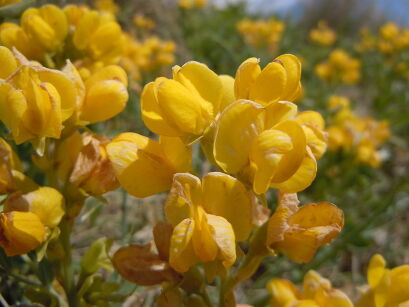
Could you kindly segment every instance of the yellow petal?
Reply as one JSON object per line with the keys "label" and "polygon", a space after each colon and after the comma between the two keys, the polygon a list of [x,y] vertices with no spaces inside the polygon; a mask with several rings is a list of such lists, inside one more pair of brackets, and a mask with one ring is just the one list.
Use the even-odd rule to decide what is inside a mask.
{"label": "yellow petal", "polygon": [[[409,290],[407,286],[409,283],[409,265],[402,265],[391,269],[390,274],[391,285],[388,290],[388,303],[393,304],[401,304],[408,303],[409,299]],[[401,305],[398,306],[401,307]]]}
{"label": "yellow petal", "polygon": [[320,289],[317,294],[316,301],[320,306],[343,307],[352,307],[354,306],[351,301],[347,296],[346,294],[339,290],[335,289]]}
{"label": "yellow petal", "polygon": [[301,73],[301,63],[297,57],[291,54],[285,54],[276,58],[284,67],[287,76],[286,83],[283,94],[281,96],[281,100],[293,101],[295,95],[294,95],[297,91],[300,83]]}
{"label": "yellow petal", "polygon": [[181,83],[190,91],[198,95],[208,102],[213,106],[212,111],[213,114],[217,114],[219,111],[221,97],[223,88],[221,81],[217,75],[204,64],[194,61],[190,61],[183,65],[174,75],[174,80],[175,80]]}
{"label": "yellow petal", "polygon": [[51,228],[57,226],[65,213],[64,208],[64,197],[56,190],[49,187],[41,187],[26,194],[16,193],[8,197],[4,205],[4,211],[7,212],[15,211],[30,212],[36,214],[44,225]]}
{"label": "yellow petal", "polygon": [[214,148],[214,157],[219,166],[228,173],[234,174],[238,172],[249,163],[249,155],[252,143],[255,138],[262,130],[263,125],[262,116],[263,109],[261,105],[255,103],[250,101],[241,100],[232,104],[225,109],[221,115],[217,124]]}
{"label": "yellow petal", "polygon": [[249,58],[241,64],[237,70],[235,77],[235,82],[234,87],[235,95],[236,99],[249,99],[250,91],[256,79],[261,72],[261,69],[259,65],[259,59],[255,58]]}
{"label": "yellow petal", "polygon": [[318,129],[323,130],[325,127],[325,122],[321,114],[317,112],[313,111],[306,111],[299,113],[296,118],[296,121],[302,125],[304,124],[308,124],[316,126]]}
{"label": "yellow petal", "polygon": [[222,83],[223,89],[222,88],[222,93],[220,105],[219,112],[221,112],[229,105],[235,101],[234,87],[235,79],[228,75],[220,75],[219,77]]}
{"label": "yellow petal", "polygon": [[[205,175],[202,180],[203,194],[203,207],[207,213],[218,216],[224,217],[233,227],[235,235],[237,241],[245,241],[248,237],[252,229],[253,211],[255,204],[255,199],[251,192],[247,190],[243,184],[235,178],[225,174],[217,172],[213,172]],[[241,212],[238,216],[237,212]]]}
{"label": "yellow petal", "polygon": [[90,11],[84,13],[80,19],[75,29],[73,37],[73,42],[76,48],[82,50],[86,48],[93,34],[100,24],[100,19],[97,11]]}
{"label": "yellow petal", "polygon": [[284,132],[290,136],[293,144],[293,149],[289,152],[285,154],[281,160],[276,173],[272,181],[272,185],[278,183],[284,182],[294,175],[299,168],[303,161],[305,157],[306,149],[306,139],[305,134],[302,128],[299,124],[292,120],[288,120],[279,123],[273,128]]}
{"label": "yellow petal", "polygon": [[202,203],[202,189],[200,179],[195,176],[188,173],[179,173],[174,175],[173,180],[172,187],[165,204],[165,211],[167,220],[174,226],[178,224],[183,220],[187,218],[193,217],[193,206],[196,206]]}
{"label": "yellow petal", "polygon": [[260,103],[264,105],[268,105],[270,103],[278,100],[283,94],[285,89],[286,81],[286,73],[284,67],[280,64],[276,62],[271,62],[264,68],[258,76],[250,90],[249,99]]}
{"label": "yellow petal", "polygon": [[207,221],[211,228],[214,238],[219,250],[219,254],[218,259],[222,260],[222,262],[225,267],[229,267],[233,265],[236,259],[236,253],[235,234],[233,230],[232,225],[225,219],[223,217],[210,214],[207,214]]}
{"label": "yellow petal", "polygon": [[0,64],[2,68],[0,72],[0,79],[5,79],[12,73],[17,69],[17,63],[11,51],[7,48],[3,46],[0,46]]}
{"label": "yellow petal", "polygon": [[193,265],[200,261],[193,250],[192,238],[193,232],[195,225],[193,219],[186,219],[181,222],[174,228],[173,233],[171,238],[170,253],[169,264],[177,271],[182,273],[187,271]]}
{"label": "yellow petal", "polygon": [[304,277],[302,287],[303,285],[303,296],[304,298],[313,299],[315,298],[320,290],[323,289],[327,290],[332,288],[331,282],[327,279],[322,277],[319,273],[313,270],[309,270],[305,275]]}
{"label": "yellow petal", "polygon": [[215,260],[218,254],[218,246],[215,241],[214,235],[214,231],[209,225],[208,220],[208,216],[200,205],[193,207],[194,213],[194,218],[195,226],[192,238],[193,248],[197,256],[201,262],[207,262]]}
{"label": "yellow petal", "polygon": [[294,104],[290,102],[282,101],[278,101],[270,104],[265,108],[266,112],[266,120],[265,129],[270,129],[274,126],[280,122],[285,121],[290,119],[294,119],[296,114],[297,114],[297,105]]}
{"label": "yellow petal", "polygon": [[297,301],[300,295],[298,290],[296,286],[289,281],[284,279],[273,279],[268,282],[267,286],[267,290],[271,293],[271,306],[284,307],[288,306],[288,304],[292,303]]}
{"label": "yellow petal", "polygon": [[383,277],[385,273],[386,265],[386,263],[384,259],[380,254],[377,254],[373,256],[372,257],[369,264],[367,274],[368,283],[373,289],[377,287]]}
{"label": "yellow petal", "polygon": [[278,189],[286,193],[295,193],[303,190],[310,186],[315,178],[317,171],[317,163],[314,156],[308,148],[307,152],[298,169],[290,178],[285,181],[278,183],[272,183],[270,186]]}
{"label": "yellow petal", "polygon": [[104,80],[96,83],[88,89],[80,115],[80,119],[92,123],[105,121],[115,116],[124,110],[125,107],[128,100],[128,94],[127,89],[123,83],[115,80]]}
{"label": "yellow petal", "polygon": [[212,105],[197,94],[189,90],[180,83],[174,80],[163,80],[158,86],[157,93],[157,97],[160,107],[168,121],[172,122],[179,130],[191,135],[202,135],[208,127],[209,127],[214,115]]}
{"label": "yellow petal", "polygon": [[137,197],[145,197],[165,191],[169,189],[171,185],[173,175],[175,171],[168,161],[159,143],[144,136],[133,133],[123,133],[114,138],[111,143],[107,145],[107,153],[116,173],[118,180],[127,192]]}
{"label": "yellow petal", "polygon": [[0,213],[0,245],[8,256],[24,254],[36,248],[44,241],[46,232],[45,228],[36,214],[29,212],[23,212],[13,211],[15,212]]}
{"label": "yellow petal", "polygon": [[177,127],[177,126],[167,119],[164,114],[159,105],[157,98],[157,93],[156,93],[158,84],[164,80],[160,78],[155,81],[156,82],[151,82],[145,85],[141,95],[141,107],[142,119],[146,126],[152,131],[160,135],[171,136],[180,136],[184,134]]}
{"label": "yellow petal", "polygon": [[192,147],[184,144],[181,139],[176,137],[172,137],[160,136],[159,142],[168,159],[171,163],[176,171],[182,173],[191,171],[192,166]]}
{"label": "yellow petal", "polygon": [[127,75],[124,69],[117,65],[107,65],[109,66],[105,66],[98,70],[93,74],[86,80],[85,85],[88,88],[92,87],[92,85],[93,85],[100,82],[100,81],[111,80],[115,80],[122,83],[126,88],[128,85],[128,80]]}

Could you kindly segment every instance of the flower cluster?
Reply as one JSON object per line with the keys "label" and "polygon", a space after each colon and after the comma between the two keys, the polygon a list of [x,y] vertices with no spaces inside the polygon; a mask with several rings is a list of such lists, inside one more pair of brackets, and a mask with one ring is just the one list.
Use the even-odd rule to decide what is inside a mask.
{"label": "flower cluster", "polygon": [[178,4],[180,8],[185,9],[202,8],[206,7],[207,3],[207,0],[178,0]]}
{"label": "flower cluster", "polygon": [[318,22],[317,28],[312,29],[309,33],[309,38],[312,42],[320,45],[329,46],[333,45],[336,40],[337,37],[335,32],[329,27],[325,21],[322,20]]}
{"label": "flower cluster", "polygon": [[330,54],[328,60],[324,62],[319,64],[315,67],[315,71],[318,76],[322,79],[331,82],[339,82],[349,84],[354,84],[360,81],[361,75],[360,70],[361,64],[359,60],[352,57],[346,52],[341,49],[334,49]]}
{"label": "flower cluster", "polygon": [[276,19],[262,20],[263,19],[257,20],[243,19],[237,24],[237,28],[240,33],[243,37],[246,43],[252,46],[257,48],[266,47],[271,53],[275,52],[280,41],[283,32],[285,28],[285,24],[281,21]]}
{"label": "flower cluster", "polygon": [[346,152],[353,152],[355,156],[357,163],[361,163],[369,165],[375,168],[381,164],[382,160],[379,148],[390,136],[389,126],[387,121],[378,121],[370,117],[360,117],[351,110],[350,106],[350,102],[348,98],[339,96],[331,96],[328,102],[329,109],[334,112],[331,125],[327,129],[329,136],[328,145],[330,150],[336,151],[341,149]]}
{"label": "flower cluster", "polygon": [[391,269],[387,269],[385,260],[381,255],[377,254],[371,257],[367,273],[368,284],[360,289],[360,297],[354,305],[346,294],[339,290],[332,287],[331,283],[328,279],[324,278],[318,273],[312,270],[305,274],[301,290],[288,280],[275,278],[269,281],[267,288],[271,295],[271,307],[285,307],[289,306],[306,307],[320,307],[339,306],[350,307],[354,306],[359,307],[367,307],[371,306],[384,307],[388,306],[393,307],[406,306],[409,302],[409,289],[407,285],[409,273],[409,265],[402,265]]}
{"label": "flower cluster", "polygon": [[[107,153],[122,187],[135,197],[145,197],[170,190],[164,208],[168,226],[166,243],[155,240],[160,255],[150,252],[150,246],[134,245],[120,249],[114,256],[115,267],[127,279],[140,284],[149,285],[163,282],[174,283],[175,274],[188,274],[196,264],[203,263],[207,276],[220,275],[231,267],[240,256],[237,252],[237,243],[250,241],[253,246],[245,257],[257,262],[270,252],[283,254],[295,262],[310,262],[320,246],[330,243],[341,231],[344,221],[342,211],[332,204],[324,202],[299,205],[296,193],[308,187],[315,178],[318,160],[326,150],[327,135],[324,131],[324,121],[319,113],[312,111],[298,112],[294,101],[299,97],[301,90],[301,65],[297,57],[287,54],[278,57],[262,69],[257,58],[251,58],[243,62],[237,70],[235,78],[216,74],[205,65],[197,62],[191,62],[173,68],[173,78],[160,77],[144,86],[141,98],[142,119],[148,128],[159,135],[159,141],[134,133],[121,133],[107,145]],[[200,142],[207,159],[221,171],[207,173],[201,179],[192,173],[192,145]],[[270,217],[267,209],[258,202],[271,187],[280,190],[277,210]],[[137,252],[144,250],[138,258],[156,259],[164,271],[159,276],[153,267],[142,271],[134,258]],[[254,269],[243,267],[241,275],[251,274]]]}

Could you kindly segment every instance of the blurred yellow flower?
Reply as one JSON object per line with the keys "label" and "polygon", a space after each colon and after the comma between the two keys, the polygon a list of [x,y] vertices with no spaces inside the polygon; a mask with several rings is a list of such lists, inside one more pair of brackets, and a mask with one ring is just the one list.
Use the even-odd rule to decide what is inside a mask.
{"label": "blurred yellow flower", "polygon": [[73,33],[73,45],[79,50],[85,52],[88,57],[92,60],[102,61],[106,64],[114,64],[118,62],[124,50],[125,40],[120,26],[110,14],[106,14],[95,11],[85,11],[79,19]]}
{"label": "blurred yellow flower", "polygon": [[305,125],[308,121],[301,120],[301,124],[296,120],[297,106],[289,102],[275,102],[266,107],[251,101],[239,100],[226,108],[222,113],[217,123],[214,146],[214,156],[217,163],[224,171],[234,175],[253,186],[253,190],[258,194],[264,193],[271,187],[290,193],[301,191],[309,186],[315,177],[317,167],[316,160],[307,143],[307,137],[302,125],[309,129],[316,129],[310,136],[310,141],[316,137],[315,132],[319,133],[320,128],[314,124]]}
{"label": "blurred yellow flower", "polygon": [[15,3],[22,1],[20,0],[0,0],[0,6],[3,6]]}
{"label": "blurred yellow flower", "polygon": [[185,143],[189,143],[193,142],[201,137],[209,128],[219,111],[222,96],[223,86],[219,77],[205,65],[200,63],[191,61],[185,64],[181,67],[177,66],[173,67],[173,79],[161,77],[147,84],[142,92],[141,101],[142,118],[146,126],[152,131],[160,135],[168,136],[181,137]]}
{"label": "blurred yellow flower", "polygon": [[134,25],[138,28],[142,29],[151,30],[155,27],[155,23],[152,19],[139,14],[136,14],[133,19]]}
{"label": "blurred yellow flower", "polygon": [[179,7],[183,9],[201,8],[204,8],[207,4],[207,0],[179,0],[178,3]]}
{"label": "blurred yellow flower", "polygon": [[243,37],[246,43],[254,47],[263,48],[261,47],[267,48],[270,53],[275,53],[279,42],[280,42],[282,34],[285,28],[285,24],[281,21],[276,19],[263,20],[261,19],[257,20],[243,19],[237,24],[237,28],[239,32]]}
{"label": "blurred yellow flower", "polygon": [[204,176],[202,180],[188,173],[179,173],[174,176],[172,187],[165,205],[166,218],[174,227],[170,247],[170,255],[169,262],[174,269],[180,272],[185,272],[193,265],[199,262],[221,261],[225,267],[229,267],[235,262],[236,256],[235,241],[246,241],[253,227],[253,211],[255,204],[254,196],[248,193],[244,185],[235,178],[222,173],[214,172]]}
{"label": "blurred yellow flower", "polygon": [[336,33],[327,25],[326,21],[321,20],[318,24],[317,28],[311,30],[309,34],[309,39],[313,42],[321,45],[330,46],[334,43],[337,37],[336,38]]}
{"label": "blurred yellow flower", "polygon": [[[331,282],[327,279],[323,278],[320,274],[315,271],[311,270],[304,276],[303,285],[303,289],[299,290],[295,285],[288,280],[275,278],[269,281],[267,288],[272,296],[270,303],[272,307],[348,307],[353,307],[352,303],[345,293],[337,289],[332,288]],[[371,305],[366,305],[364,306],[368,307]]]}
{"label": "blurred yellow flower", "polygon": [[364,52],[368,51],[373,50],[376,44],[376,37],[372,34],[368,28],[362,28],[360,32],[360,41],[355,47],[356,50],[360,52]]}
{"label": "blurred yellow flower", "polygon": [[7,256],[13,256],[27,253],[36,248],[45,240],[46,234],[46,229],[37,215],[31,212],[27,212],[11,211],[13,212],[0,213],[0,245],[4,250]]}
{"label": "blurred yellow flower", "polygon": [[54,5],[45,5],[39,8],[30,8],[24,11],[21,17],[21,26],[23,30],[32,41],[39,45],[44,49],[50,52],[53,52],[63,48],[63,44],[68,33],[68,22],[63,10]]}
{"label": "blurred yellow flower", "polygon": [[296,194],[286,194],[281,192],[279,195],[278,206],[274,213],[270,218],[268,222],[267,239],[267,246],[272,249],[283,254],[293,261],[299,263],[311,262],[318,248],[329,243],[339,234],[343,227],[344,223],[344,216],[342,211],[333,204],[327,202],[311,203],[298,207],[299,202]]}
{"label": "blurred yellow flower", "polygon": [[99,10],[114,15],[114,16],[118,14],[120,8],[119,7],[115,2],[114,0],[95,0],[94,2],[94,6]]}
{"label": "blurred yellow flower", "polygon": [[357,59],[351,57],[348,53],[341,49],[334,49],[330,54],[328,60],[324,62],[319,64],[315,67],[315,71],[318,76],[322,79],[331,82],[340,82],[348,84],[354,84],[360,81],[361,75],[360,69],[361,67],[361,62]]}
{"label": "blurred yellow flower", "polygon": [[361,297],[355,305],[357,307],[365,307],[369,306],[382,307],[396,307],[407,306],[409,303],[409,265],[403,265],[390,269],[386,268],[386,263],[384,259],[381,255],[377,254],[371,258],[367,273],[368,286],[366,290],[362,291]]}
{"label": "blurred yellow flower", "polygon": [[59,138],[63,127],[62,123],[70,117],[74,113],[77,96],[74,85],[68,77],[60,71],[47,69],[37,64],[30,63],[20,54],[16,50],[13,54],[9,49],[0,46],[0,60],[2,67],[0,74],[0,105],[0,118],[11,130],[14,140],[18,144],[28,141],[37,142],[46,137]]}
{"label": "blurred yellow flower", "polygon": [[113,165],[117,177],[123,188],[132,195],[143,198],[155,194],[166,191],[171,187],[173,175],[178,172],[189,172],[191,169],[191,157],[192,153],[191,148],[183,144],[179,138],[161,136],[159,142],[144,136],[134,133],[122,133],[113,139],[107,146],[107,153],[109,158]]}
{"label": "blurred yellow flower", "polygon": [[236,73],[234,86],[236,99],[248,99],[266,106],[273,102],[280,101],[289,101],[293,102],[297,100],[301,93],[301,64],[299,60],[296,56],[289,54],[285,54],[278,57],[267,65],[264,69],[260,69],[259,60],[255,58],[249,58],[240,65]]}

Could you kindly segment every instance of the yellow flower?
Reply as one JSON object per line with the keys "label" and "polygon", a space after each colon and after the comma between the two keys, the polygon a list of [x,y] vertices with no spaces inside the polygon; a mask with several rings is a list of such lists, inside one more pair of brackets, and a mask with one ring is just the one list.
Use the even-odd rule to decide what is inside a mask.
{"label": "yellow flower", "polygon": [[181,137],[186,143],[190,143],[201,137],[208,129],[219,111],[222,95],[223,86],[219,77],[205,65],[197,62],[189,62],[181,67],[177,66],[173,67],[173,79],[169,79],[162,77],[157,79],[153,82],[148,83],[144,88],[141,98],[141,102],[142,118],[147,127],[152,131],[160,135],[177,137]]}
{"label": "yellow flower", "polygon": [[267,288],[272,295],[271,302],[271,307],[353,307],[353,305],[349,298],[340,290],[332,288],[331,282],[327,279],[323,278],[320,274],[312,270],[311,270],[304,276],[303,287],[301,292],[294,284],[287,280],[283,279],[273,279],[268,283]]}
{"label": "yellow flower", "polygon": [[283,32],[285,28],[285,24],[281,21],[276,19],[262,20],[263,19],[255,20],[243,19],[237,24],[237,28],[240,33],[243,37],[246,43],[252,46],[257,47],[266,47],[270,53],[275,53]]}
{"label": "yellow flower", "polygon": [[119,184],[116,178],[113,166],[108,158],[107,149],[109,142],[108,138],[103,135],[98,135],[86,132],[82,134],[76,132],[64,140],[57,149],[56,170],[59,179],[63,185],[68,181],[84,191],[88,194],[93,195],[101,195],[107,192],[118,188]]}
{"label": "yellow flower", "polygon": [[136,14],[133,19],[134,25],[138,28],[144,29],[151,30],[155,27],[155,22],[151,19],[147,17],[145,17],[139,14]]}
{"label": "yellow flower", "polygon": [[207,4],[207,0],[179,0],[178,3],[179,7],[184,8],[182,9],[200,8],[204,8]]}
{"label": "yellow flower", "polygon": [[361,75],[360,71],[361,63],[360,61],[352,57],[342,49],[334,49],[330,54],[328,60],[324,62],[319,64],[315,67],[315,71],[318,76],[322,79],[332,82],[336,81],[348,84],[353,84],[357,83],[360,79]]}
{"label": "yellow flower", "polygon": [[319,20],[318,27],[316,28],[311,30],[309,34],[309,39],[313,42],[321,45],[330,46],[335,42],[336,38],[336,34],[332,29],[328,27],[327,23],[325,21],[321,20],[320,22]]}
{"label": "yellow flower", "polygon": [[95,6],[98,10],[103,11],[107,13],[109,13],[113,15],[117,15],[119,11],[119,7],[118,6],[115,2],[114,0],[97,0],[93,2]]}
{"label": "yellow flower", "polygon": [[70,26],[74,26],[75,27],[84,14],[91,10],[85,5],[75,5],[69,4],[71,5],[67,5],[63,8],[65,15],[66,13],[67,20]]}
{"label": "yellow flower", "polygon": [[362,52],[368,51],[373,49],[376,43],[376,37],[372,34],[368,28],[363,28],[360,32],[360,42],[355,47],[357,51]]}
{"label": "yellow flower", "polygon": [[234,86],[236,99],[248,99],[259,103],[263,105],[268,105],[273,102],[280,101],[296,101],[299,97],[301,93],[301,64],[296,56],[289,54],[285,54],[278,57],[267,65],[264,69],[260,68],[258,59],[254,58],[249,58],[240,65],[236,73]]}
{"label": "yellow flower", "polygon": [[107,153],[109,158],[113,165],[117,177],[121,185],[129,193],[134,196],[143,198],[152,195],[169,190],[171,186],[173,175],[178,172],[188,172],[191,168],[191,157],[192,153],[191,148],[184,145],[178,138],[168,137],[161,137],[159,142],[144,136],[134,133],[122,133],[113,139],[107,146]]}
{"label": "yellow flower", "polygon": [[372,306],[377,307],[395,307],[406,306],[409,302],[409,289],[407,286],[409,283],[409,265],[402,265],[391,269],[387,269],[385,260],[381,255],[377,254],[371,258],[368,269],[367,278],[369,286],[355,306],[360,307]]}
{"label": "yellow flower", "polygon": [[16,211],[23,212],[31,212],[37,215],[42,223],[44,225],[50,228],[58,226],[62,218],[65,213],[64,208],[64,197],[56,190],[49,187],[39,187],[37,189],[25,194],[18,192],[10,195],[6,200],[4,206],[4,213]]}
{"label": "yellow flower", "polygon": [[107,64],[114,64],[118,62],[124,50],[124,37],[120,25],[114,20],[110,14],[105,14],[95,11],[85,11],[77,22],[73,35],[73,43],[76,48],[81,51],[84,51],[91,60],[96,61],[101,61]]}
{"label": "yellow flower", "polygon": [[396,24],[392,22],[387,22],[389,23],[384,24],[379,30],[380,37],[385,40],[392,40],[396,38],[399,34],[399,28]]}
{"label": "yellow flower", "polygon": [[21,18],[21,26],[24,31],[32,41],[33,43],[38,44],[47,51],[55,51],[61,48],[68,33],[68,22],[63,10],[54,5],[46,5],[39,8],[30,8],[24,11]]}
{"label": "yellow flower", "polygon": [[280,193],[279,198],[278,206],[275,212],[271,217],[268,223],[267,238],[267,246],[278,252],[282,253],[295,262],[300,263],[310,262],[313,258],[318,248],[331,242],[340,232],[344,224],[344,219],[343,212],[333,204],[327,202],[313,203],[308,204],[298,207],[299,202],[296,194],[290,194]]}
{"label": "yellow flower", "polygon": [[55,70],[47,69],[37,64],[32,64],[16,51],[14,56],[6,47],[0,47],[0,62],[2,66],[0,76],[0,95],[0,118],[11,130],[14,140],[18,145],[26,141],[35,141],[44,137],[59,138],[63,127],[62,122],[69,118],[74,112],[77,97],[74,85],[68,77],[62,72]]}
{"label": "yellow flower", "polygon": [[0,6],[3,6],[15,3],[22,1],[20,0],[0,0]]}
{"label": "yellow flower", "polygon": [[42,223],[37,215],[31,212],[24,212],[12,211],[14,212],[0,213],[0,245],[4,250],[7,256],[13,256],[27,253],[36,248],[44,241],[46,233],[45,227]]}
{"label": "yellow flower", "polygon": [[77,110],[76,115],[77,119],[87,124],[105,121],[115,116],[124,110],[129,97],[127,89],[128,81],[126,73],[122,68],[116,65],[108,65],[97,69],[84,80],[73,65],[69,61],[63,70],[73,81],[76,87],[78,95]]}
{"label": "yellow flower", "polygon": [[0,43],[6,47],[10,48],[14,47],[27,57],[27,58],[35,60],[40,60],[44,57],[45,52],[39,45],[34,42],[20,26],[14,23],[9,22],[5,22],[0,25]]}
{"label": "yellow flower", "polygon": [[15,183],[13,179],[13,172],[17,171],[21,172],[22,170],[21,164],[17,156],[11,148],[10,146],[4,139],[0,138],[0,195],[9,193],[15,190]]}
{"label": "yellow flower", "polygon": [[289,102],[275,102],[266,107],[250,101],[240,100],[227,107],[221,115],[217,124],[213,153],[217,164],[226,172],[232,174],[253,185],[253,190],[258,194],[264,193],[271,187],[290,193],[298,192],[309,186],[315,177],[317,167],[315,158],[307,144],[307,138],[302,126],[294,119],[297,112],[297,106]]}
{"label": "yellow flower", "polygon": [[170,265],[179,272],[185,272],[193,265],[199,262],[221,261],[225,267],[229,267],[235,262],[236,256],[235,241],[246,241],[252,229],[253,221],[254,198],[246,189],[243,184],[235,178],[222,173],[214,172],[204,176],[201,183],[199,178],[187,173],[179,173],[174,176],[172,188],[165,205],[166,218],[174,227],[170,247]]}

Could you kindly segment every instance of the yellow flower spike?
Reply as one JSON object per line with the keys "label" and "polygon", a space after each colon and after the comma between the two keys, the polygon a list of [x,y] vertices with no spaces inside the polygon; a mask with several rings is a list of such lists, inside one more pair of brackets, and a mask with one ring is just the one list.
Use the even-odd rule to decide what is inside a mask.
{"label": "yellow flower spike", "polygon": [[271,306],[279,307],[294,306],[290,304],[292,304],[296,302],[300,296],[299,291],[295,285],[289,281],[284,279],[273,279],[268,282],[267,286],[267,290],[271,293],[272,296],[270,302]]}
{"label": "yellow flower spike", "polygon": [[[219,172],[212,172],[203,177],[202,182],[196,177],[187,173],[175,174],[171,191],[166,202],[165,211],[168,221],[175,226],[171,242],[170,264],[177,270],[182,272],[186,271],[194,264],[200,262],[210,262],[216,260],[220,260],[226,268],[234,263],[236,257],[235,246],[235,241],[245,241],[252,230],[255,217],[255,198],[245,187],[242,183],[233,177]],[[237,210],[243,213],[238,217]]]}
{"label": "yellow flower spike", "polygon": [[[137,197],[145,197],[168,190],[171,187],[173,174],[177,172],[183,172],[190,171],[191,166],[180,162],[185,158],[187,162],[191,160],[191,148],[184,145],[178,138],[174,138],[163,141],[167,144],[162,145],[158,142],[141,135],[134,133],[122,133],[113,139],[107,146],[107,153],[109,158],[113,165],[117,177],[120,183],[128,193]],[[171,159],[164,151],[164,147],[167,150],[172,150]],[[180,155],[178,159],[175,155]]]}
{"label": "yellow flower spike", "polygon": [[109,65],[98,70],[85,81],[86,95],[80,110],[79,119],[91,123],[101,122],[109,119],[115,116],[124,110],[129,97],[127,89],[127,77],[125,72],[121,67],[114,65]]}
{"label": "yellow flower spike", "polygon": [[249,99],[261,104],[267,106],[273,102],[280,101],[295,101],[301,94],[301,85],[300,81],[301,73],[301,64],[299,60],[296,56],[289,54],[285,54],[278,57],[261,70],[258,59],[254,58],[250,58],[242,63],[239,67],[236,73],[235,84],[235,93],[236,99]]}
{"label": "yellow flower spike", "polygon": [[[70,176],[69,181],[86,192],[91,195],[101,195],[109,191],[115,190],[119,187],[119,183],[115,175],[114,167],[107,155],[107,147],[109,144],[109,139],[103,135],[97,135],[89,133],[85,133],[81,135],[82,145],[77,157]],[[71,141],[75,142],[75,139]]]}
{"label": "yellow flower spike", "polygon": [[65,212],[64,209],[64,197],[56,190],[49,187],[39,187],[39,188],[28,193],[24,194],[18,192],[11,195],[6,199],[4,206],[4,212],[20,211],[21,212],[31,212],[37,215],[42,223],[44,225],[51,228],[58,226]]}
{"label": "yellow flower spike", "polygon": [[41,222],[39,217],[35,214],[31,212],[24,212],[12,211],[14,212],[0,213],[0,245],[4,250],[7,256],[11,256],[24,254],[36,248],[44,241],[46,233],[45,227]]}
{"label": "yellow flower spike", "polygon": [[283,253],[292,260],[296,262],[307,262],[311,261],[317,249],[321,246],[327,244],[339,234],[344,224],[344,219],[342,211],[332,204],[325,202],[308,204],[299,208],[297,207],[298,201],[295,195],[289,194],[281,194],[279,200],[279,204],[275,212],[270,219],[268,223],[267,246]]}
{"label": "yellow flower spike", "polygon": [[21,18],[21,24],[23,29],[32,40],[34,42],[49,51],[54,51],[61,47],[68,33],[68,22],[63,10],[54,5],[46,5],[39,8],[28,8],[23,14]]}
{"label": "yellow flower spike", "polygon": [[157,134],[168,136],[180,136],[185,142],[190,143],[201,137],[210,126],[218,112],[222,96],[223,87],[221,81],[218,76],[205,65],[197,62],[189,62],[181,67],[176,66],[173,70],[173,79],[159,78],[145,86],[141,98],[142,119],[148,128]]}

